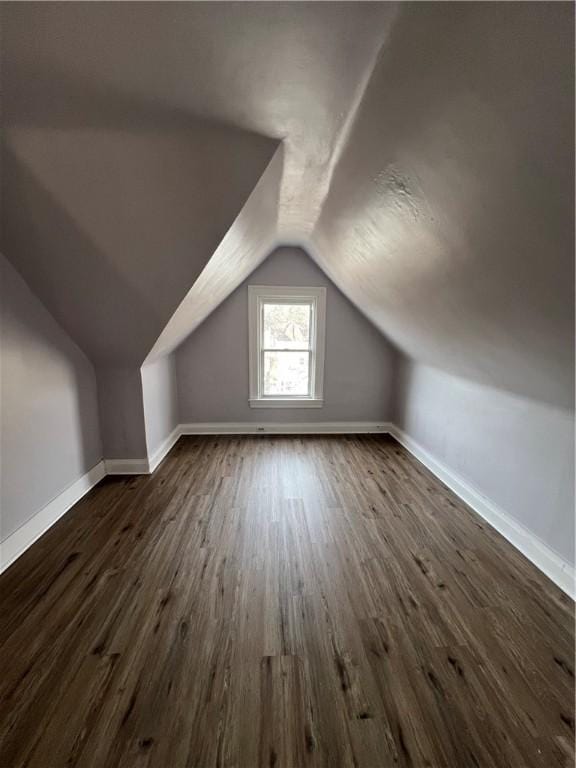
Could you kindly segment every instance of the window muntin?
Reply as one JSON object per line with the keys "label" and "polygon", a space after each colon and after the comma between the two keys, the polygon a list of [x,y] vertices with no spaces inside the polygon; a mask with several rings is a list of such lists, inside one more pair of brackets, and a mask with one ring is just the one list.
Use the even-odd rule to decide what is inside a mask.
{"label": "window muntin", "polygon": [[250,404],[256,407],[321,407],[322,401],[324,342],[325,288],[296,288],[249,286],[250,350]]}

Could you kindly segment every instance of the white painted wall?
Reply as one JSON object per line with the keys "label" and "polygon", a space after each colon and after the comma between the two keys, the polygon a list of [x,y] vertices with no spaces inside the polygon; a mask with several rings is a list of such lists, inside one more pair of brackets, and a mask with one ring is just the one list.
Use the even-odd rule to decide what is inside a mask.
{"label": "white painted wall", "polygon": [[170,354],[160,358],[154,362],[144,365],[141,370],[143,402],[146,431],[147,454],[151,459],[178,424],[178,400],[174,354]]}
{"label": "white painted wall", "polygon": [[102,457],[98,419],[96,384],[93,368],[87,358],[57,323],[7,260],[0,254],[0,302],[1,314],[0,337],[0,540],[4,540],[28,521],[46,505],[99,462]]}
{"label": "white painted wall", "polygon": [[574,564],[574,413],[542,403],[459,378],[405,359],[399,364],[394,422],[449,471],[458,475],[507,514],[520,523],[567,562]]}
{"label": "white painted wall", "polygon": [[[176,365],[181,423],[230,422],[281,422],[386,421],[390,415],[395,353],[391,346],[330,281],[326,276],[301,249],[285,247],[278,249],[227,299],[215,311],[176,351]],[[325,286],[327,290],[326,329],[326,352],[324,386],[324,407],[317,409],[253,409],[249,407],[248,338],[248,284],[299,286]]]}

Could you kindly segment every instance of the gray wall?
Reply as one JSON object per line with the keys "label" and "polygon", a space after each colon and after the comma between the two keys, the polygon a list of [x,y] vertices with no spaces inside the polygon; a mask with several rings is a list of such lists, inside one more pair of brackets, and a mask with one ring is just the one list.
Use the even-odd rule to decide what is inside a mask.
{"label": "gray wall", "polygon": [[177,388],[174,354],[169,354],[143,366],[141,372],[144,413],[146,429],[146,440],[148,457],[151,458],[179,423]]}
{"label": "gray wall", "polygon": [[98,386],[98,398],[100,422],[104,455],[106,459],[142,459],[146,457],[147,451],[141,372],[138,366],[126,367],[100,368],[96,371]]}
{"label": "gray wall", "polygon": [[102,457],[98,421],[96,385],[93,369],[88,360],[56,322],[7,260],[0,254],[0,380],[1,384],[0,417],[1,460],[0,539],[5,539],[59,494],[96,464]]}
{"label": "gray wall", "polygon": [[568,562],[574,563],[574,416],[572,412],[461,379],[433,369],[404,360],[399,367],[395,422],[435,458],[467,481],[491,501],[519,522]]}
{"label": "gray wall", "polygon": [[178,408],[174,358],[171,353],[140,367],[103,368],[97,370],[99,408],[104,453],[105,459],[139,459],[150,458],[178,423]]}
{"label": "gray wall", "polygon": [[[381,335],[338,290],[304,252],[296,248],[281,248],[271,255],[177,350],[176,359],[181,422],[264,422],[382,421],[389,419],[395,352]],[[320,409],[250,409],[248,402],[248,307],[247,288],[248,284],[327,286],[324,407]]]}

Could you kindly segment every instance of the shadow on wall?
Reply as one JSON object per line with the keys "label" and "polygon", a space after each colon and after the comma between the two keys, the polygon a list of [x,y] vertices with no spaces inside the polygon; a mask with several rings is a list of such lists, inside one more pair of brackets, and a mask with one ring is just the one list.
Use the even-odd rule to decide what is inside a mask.
{"label": "shadow on wall", "polygon": [[240,132],[252,136],[254,140],[263,144],[269,142],[272,148],[278,143],[278,139],[270,137],[180,108],[135,94],[123,92],[109,84],[99,86],[76,75],[72,77],[68,71],[52,68],[50,72],[36,70],[18,73],[4,96],[5,122],[7,126],[22,128],[42,128],[50,130],[80,130],[84,129],[124,131],[136,134],[154,131],[193,130],[199,121],[211,130],[220,131]]}
{"label": "shadow on wall", "polygon": [[[86,367],[85,371],[75,366],[74,370],[75,382],[74,387],[75,397],[76,423],[78,424],[82,450],[82,467],[85,473],[99,461],[104,458],[100,427],[99,412],[97,402],[97,383],[94,368],[86,358],[85,363]],[[98,450],[94,449],[97,444]]]}
{"label": "shadow on wall", "polygon": [[[134,340],[134,357],[138,360],[143,338],[152,338],[159,324],[152,308],[126,279],[109,258],[10,147],[4,146],[2,158],[3,177],[10,180],[9,205],[5,204],[2,220],[2,249],[30,286],[43,300],[50,311],[96,365],[101,360],[114,360],[125,364],[123,340],[128,337]],[[117,328],[115,335],[110,333],[111,328]]]}
{"label": "shadow on wall", "polygon": [[0,364],[1,386],[0,416],[2,449],[1,478],[2,540],[22,525],[46,504],[100,461],[102,454],[99,429],[95,374],[90,362],[44,307],[4,256],[0,256],[1,264],[1,307]]}
{"label": "shadow on wall", "polygon": [[[102,112],[94,130],[89,99],[73,90],[70,97],[75,108],[58,113],[45,104],[25,122],[12,127],[3,148],[3,196],[2,237],[4,252],[97,367],[101,403],[110,403],[110,415],[101,407],[102,431],[106,457],[146,456],[140,366],[168,320],[225,235],[277,147],[277,141],[256,134],[187,116],[137,103],[120,98]],[[111,130],[108,121],[120,125]]]}
{"label": "shadow on wall", "polygon": [[3,249],[95,362],[111,365],[141,364],[168,321],[236,218],[277,148],[279,140],[173,108],[156,100],[136,97],[56,72],[39,73],[39,79],[23,77],[15,62],[8,78],[4,115],[6,128],[3,164]]}

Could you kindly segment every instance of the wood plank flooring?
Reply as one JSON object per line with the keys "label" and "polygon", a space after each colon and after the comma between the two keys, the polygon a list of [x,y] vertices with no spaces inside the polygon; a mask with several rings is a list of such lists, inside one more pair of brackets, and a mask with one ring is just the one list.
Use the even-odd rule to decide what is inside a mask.
{"label": "wood plank flooring", "polygon": [[105,479],[0,578],[0,767],[5,768],[213,768],[297,768],[310,766],[374,768],[549,768],[574,765],[574,619],[572,602],[389,437],[183,437],[153,476]]}

